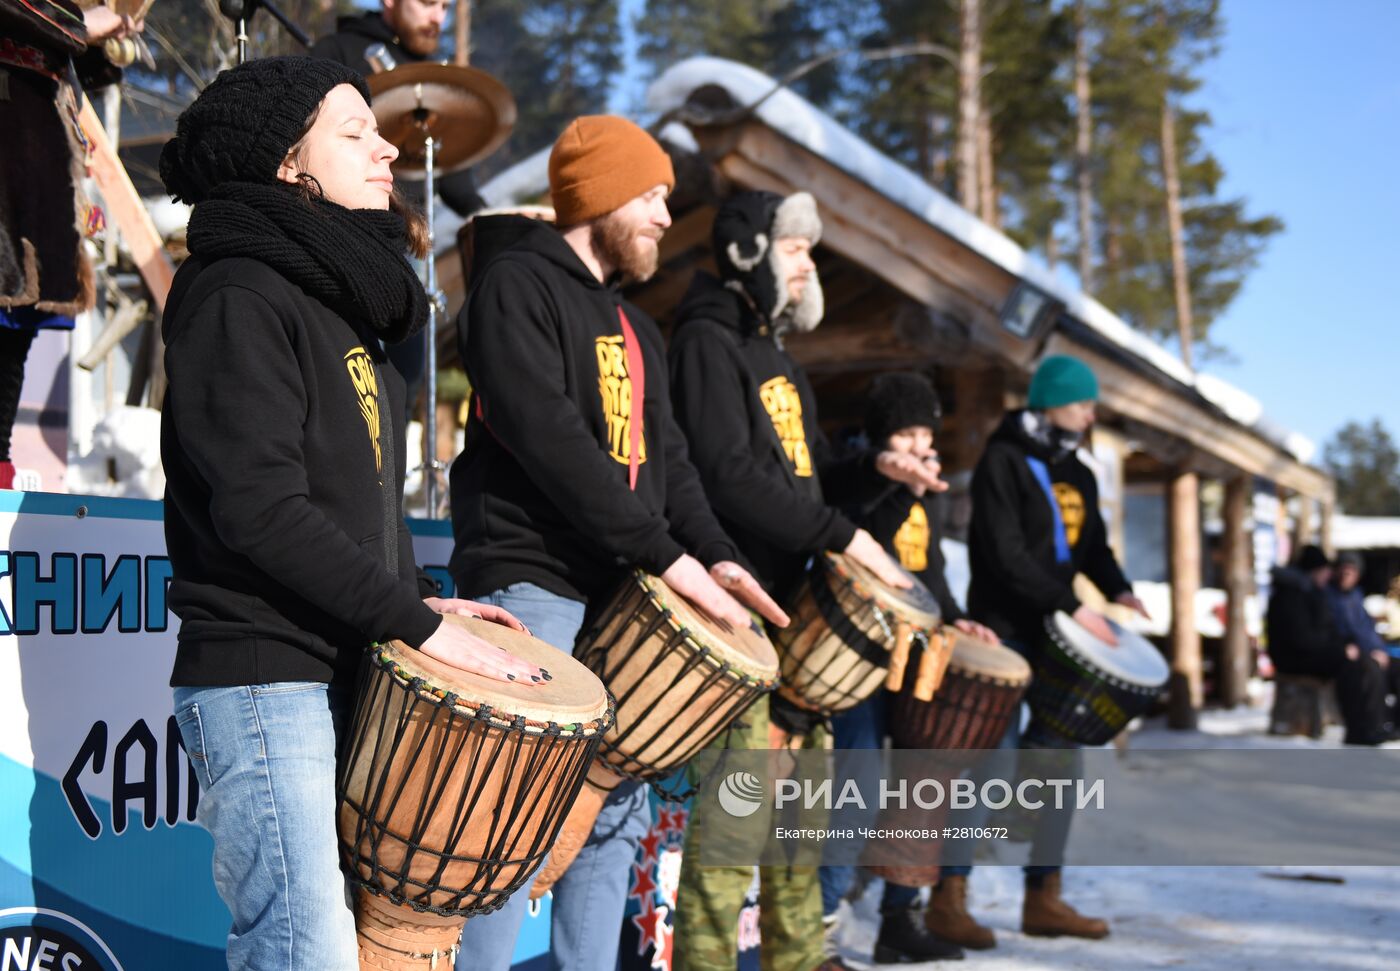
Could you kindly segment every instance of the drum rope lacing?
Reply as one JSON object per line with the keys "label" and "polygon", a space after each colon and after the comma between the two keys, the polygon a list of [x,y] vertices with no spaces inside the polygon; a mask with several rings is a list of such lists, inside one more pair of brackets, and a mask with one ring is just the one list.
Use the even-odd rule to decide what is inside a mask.
{"label": "drum rope lacing", "polygon": [[[337,796],[356,816],[354,840],[341,836],[342,863],[350,883],[415,911],[453,917],[489,913],[503,906],[510,894],[523,887],[546,856],[604,735],[616,720],[611,695],[603,717],[579,723],[540,722],[501,713],[487,703],[472,705],[455,693],[437,688],[395,662],[388,650],[376,648],[362,668],[359,701],[337,785]],[[479,856],[451,852],[463,843],[471,823],[490,817]],[[466,888],[443,886],[448,867],[466,864],[477,868]],[[462,758],[468,759],[466,782],[454,798],[446,791]],[[390,869],[382,859],[387,847],[403,858],[400,866]],[[369,765],[354,792],[349,792],[351,770],[365,767]],[[445,851],[428,846],[424,840],[431,825]],[[417,805],[405,802],[410,781],[415,781]],[[491,785],[501,767],[505,782]],[[407,742],[411,727],[417,740]],[[423,860],[433,868],[424,874]]]}
{"label": "drum rope lacing", "polygon": [[[641,674],[617,696],[616,706],[632,723],[624,730],[611,733],[602,741],[600,758],[610,770],[627,779],[651,784],[661,798],[681,803],[695,794],[697,788],[680,781],[671,788],[661,783],[685,765],[710,739],[706,726],[730,723],[762,695],[776,688],[777,678],[759,678],[737,667],[705,645],[645,581],[639,579],[625,601],[637,599],[621,622],[615,617],[600,620],[588,637],[589,647],[579,659],[607,685],[616,686],[624,669],[635,660],[630,652],[615,650],[624,638],[635,644],[645,644],[664,632],[664,644]],[[644,754],[629,755],[623,751],[636,733],[666,711],[686,711],[718,691],[718,697],[709,700],[709,711],[695,722],[697,730],[684,737],[676,737],[660,752],[651,752],[658,738],[642,739],[630,750]],[[656,689],[652,675],[675,664],[676,655],[682,655],[679,669],[668,675],[675,684],[701,668],[709,668],[703,680],[683,702]],[[655,693],[638,711],[631,710],[630,703],[648,688]],[[669,718],[656,728],[658,735],[672,726]],[[615,628],[611,638],[604,634],[609,624]],[[649,610],[653,615],[647,620],[641,619]]]}

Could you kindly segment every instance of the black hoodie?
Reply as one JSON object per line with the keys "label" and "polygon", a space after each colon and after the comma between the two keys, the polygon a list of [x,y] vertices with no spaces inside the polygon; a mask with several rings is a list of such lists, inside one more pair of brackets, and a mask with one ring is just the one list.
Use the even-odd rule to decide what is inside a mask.
{"label": "black hoodie", "polygon": [[[1059,609],[1072,614],[1080,604],[1071,587],[1075,574],[1083,572],[1110,600],[1131,589],[1108,544],[1094,475],[1073,453],[1061,454],[1032,438],[1025,429],[1020,410],[1007,414],[993,435],[974,473],[971,489],[972,513],[969,537],[971,580],[967,609],[972,618],[992,628],[1002,639],[1016,639],[1034,653],[1044,637],[1043,618]],[[1070,554],[1068,562],[1057,562],[1053,513],[1049,497],[1031,469],[1028,456],[1044,461],[1062,517]]]}
{"label": "black hoodie", "polygon": [[[203,265],[193,256],[177,272],[162,322],[169,387],[162,416],[161,451],[166,476],[165,533],[173,570],[169,603],[181,620],[173,686],[241,685],[300,680],[329,682],[351,677],[367,644],[395,636],[417,648],[442,622],[420,599],[434,593],[415,572],[412,544],[401,514],[404,448],[393,448],[395,468],[384,467],[378,422],[390,421],[393,442],[404,442],[403,384],[392,368],[385,368],[379,343],[262,262],[238,256]],[[393,514],[386,514],[384,475],[394,475]],[[386,540],[386,518],[394,522]]]}
{"label": "black hoodie", "polygon": [[843,509],[854,522],[868,531],[897,562],[916,576],[930,591],[938,603],[943,620],[950,622],[966,616],[953,596],[945,576],[946,564],[941,547],[945,500],[942,494],[927,492],[918,497],[905,485],[891,480],[871,468],[862,472],[856,494],[842,501]]}
{"label": "black hoodie", "polygon": [[[855,526],[824,500],[822,479],[848,479],[865,459],[835,462],[817,422],[815,397],[804,373],[781,346],[768,324],[752,309],[744,297],[701,272],[682,303],[668,356],[677,419],[687,436],[707,494],[723,524],[769,589],[780,596],[787,594],[808,555],[825,550],[844,550],[855,533]],[[832,483],[839,491],[850,491],[843,481]]]}
{"label": "black hoodie", "polygon": [[[524,580],[571,599],[586,601],[615,587],[627,565],[659,575],[687,551],[709,566],[738,553],[713,516],[671,410],[663,340],[654,322],[611,286],[601,284],[551,225],[522,217],[498,216],[475,221],[475,275],[469,298],[458,319],[459,346],[474,390],[465,448],[449,474],[456,547],[449,567],[465,596],[481,595]],[[630,405],[634,376],[628,374],[619,310],[625,313],[642,348],[645,376],[643,425],[636,490],[629,491]]]}
{"label": "black hoodie", "polygon": [[[321,38],[313,44],[308,53],[313,57],[334,60],[349,67],[367,77],[375,72],[364,54],[371,45],[382,43],[397,65],[428,61],[433,58],[421,56],[405,47],[378,9],[336,19],[336,32]],[[455,212],[464,216],[483,208],[485,203],[478,191],[473,173],[470,169],[446,174],[436,180],[435,187],[442,200]],[[395,184],[406,196],[421,206],[423,202],[423,183],[400,177]]]}

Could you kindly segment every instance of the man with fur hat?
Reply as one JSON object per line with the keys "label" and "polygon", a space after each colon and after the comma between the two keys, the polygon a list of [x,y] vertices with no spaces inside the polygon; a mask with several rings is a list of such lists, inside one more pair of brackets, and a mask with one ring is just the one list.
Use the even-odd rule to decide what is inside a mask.
{"label": "man with fur hat", "polygon": [[[570,652],[588,611],[601,609],[632,567],[654,574],[716,618],[741,626],[751,623],[746,604],[780,625],[787,618],[736,560],[739,553],[712,513],[671,410],[662,336],[653,321],[620,294],[620,284],[648,279],[658,266],[658,242],[670,222],[665,200],[675,181],[669,157],[647,133],[623,118],[585,115],[569,124],[552,149],[548,171],[558,226],[517,216],[491,216],[475,220],[473,285],[458,321],[459,347],[474,390],[464,452],[450,470],[455,549],[448,566],[461,592],[512,611],[541,639]],[[590,838],[569,870],[552,886],[551,967],[614,971],[632,861],[648,826],[647,791],[626,781],[610,794]],[[522,891],[500,911],[467,921],[458,969],[506,971],[528,902]]]}
{"label": "man with fur hat", "polygon": [[[968,596],[969,613],[1035,666],[1046,616],[1062,610],[1101,641],[1116,645],[1116,638],[1103,615],[1081,603],[1073,590],[1074,577],[1081,572],[1109,599],[1147,615],[1114,557],[1100,510],[1095,475],[1076,455],[1095,419],[1098,383],[1091,369],[1077,358],[1059,355],[1044,358],[1031,379],[1027,409],[1009,411],[993,434],[975,470],[971,488],[973,510],[969,533],[970,586]],[[1029,935],[1104,938],[1110,933],[1106,921],[1081,915],[1060,897],[1062,860],[1069,833],[1070,815],[1050,812],[1039,816],[1032,846],[1032,866],[1026,867],[1021,931]],[[968,914],[966,905],[969,865],[945,865],[926,912],[928,928],[973,950],[995,947],[995,934]],[[1001,747],[1015,748],[1022,744],[1020,718],[1013,718]],[[1040,735],[1033,742],[1040,747],[1074,748],[1073,741]],[[945,847],[944,858],[971,861],[970,845]],[[954,825],[979,826],[981,820],[965,819]]]}
{"label": "man with fur hat", "polygon": [[[827,550],[847,552],[892,585],[906,587],[909,583],[877,542],[824,500],[823,480],[848,478],[865,458],[834,464],[817,423],[815,397],[802,371],[783,347],[784,335],[810,331],[820,323],[823,307],[811,251],[820,238],[821,225],[812,196],[749,192],[726,200],[716,215],[712,243],[723,281],[700,273],[682,304],[669,356],[676,413],[718,517],[767,588],[782,602],[796,592],[808,558]],[[677,969],[733,968],[736,958],[736,920],[751,879],[751,867],[699,867],[696,846],[705,839],[707,806],[696,806],[691,817],[676,920]],[[819,885],[814,867],[761,867],[760,916],[765,971],[810,971],[818,967],[839,967],[823,955]],[[773,696],[771,702],[759,701],[745,716],[750,731],[730,733],[730,746],[763,750],[801,737],[808,746],[820,745],[823,728],[808,714]],[[882,466],[905,481],[937,487],[937,474],[911,457],[883,459]]]}

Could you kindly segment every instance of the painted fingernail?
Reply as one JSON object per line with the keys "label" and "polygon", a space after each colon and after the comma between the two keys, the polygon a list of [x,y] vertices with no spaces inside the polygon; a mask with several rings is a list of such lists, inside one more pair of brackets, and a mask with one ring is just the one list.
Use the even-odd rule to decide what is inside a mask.
{"label": "painted fingernail", "polygon": [[540,683],[543,679],[539,676],[531,675],[532,682],[536,683]]}
{"label": "painted fingernail", "polygon": [[546,669],[541,668],[541,674],[545,681],[553,681],[552,674]]}
{"label": "painted fingernail", "polygon": [[507,679],[511,681],[515,681],[517,680],[515,675],[513,674],[507,674]]}

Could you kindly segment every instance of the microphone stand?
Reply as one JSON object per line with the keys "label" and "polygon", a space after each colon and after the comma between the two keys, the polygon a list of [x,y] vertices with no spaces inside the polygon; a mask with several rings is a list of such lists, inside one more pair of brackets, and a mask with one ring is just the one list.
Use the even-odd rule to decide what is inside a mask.
{"label": "microphone stand", "polygon": [[312,44],[310,37],[279,8],[273,0],[220,0],[219,9],[223,15],[236,22],[237,27],[238,59],[240,65],[248,60],[248,44],[247,23],[261,6],[298,42],[305,48],[309,48]]}

